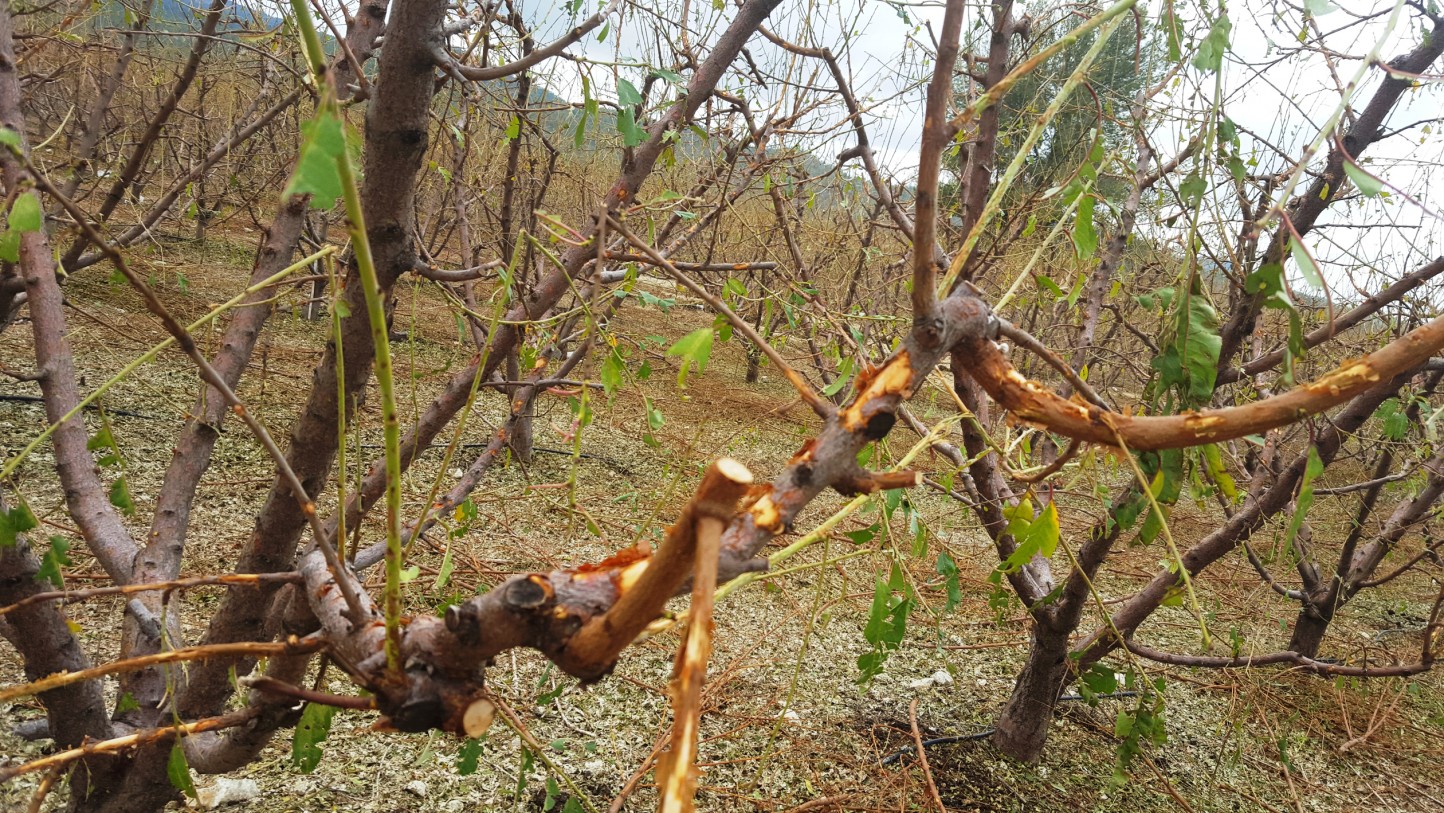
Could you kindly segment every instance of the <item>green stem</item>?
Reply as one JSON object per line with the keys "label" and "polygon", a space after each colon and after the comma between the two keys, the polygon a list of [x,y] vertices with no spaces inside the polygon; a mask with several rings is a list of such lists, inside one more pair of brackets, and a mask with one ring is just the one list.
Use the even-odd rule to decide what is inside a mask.
{"label": "green stem", "polygon": [[[360,196],[348,150],[343,150],[336,163],[342,190],[354,261],[360,280],[367,310],[375,356],[375,374],[381,398],[386,471],[386,537],[384,611],[386,630],[387,668],[396,673],[400,670],[401,561],[399,420],[396,412],[395,391],[384,304],[366,230]],[[304,0],[290,0],[301,33],[309,64],[322,93],[318,116],[340,116],[319,36]]]}

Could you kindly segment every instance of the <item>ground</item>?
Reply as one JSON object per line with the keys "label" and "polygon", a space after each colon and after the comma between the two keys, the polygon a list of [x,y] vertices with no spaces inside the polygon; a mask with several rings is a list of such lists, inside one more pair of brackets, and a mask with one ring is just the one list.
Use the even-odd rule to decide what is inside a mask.
{"label": "ground", "polygon": [[[909,756],[884,767],[882,760],[911,743],[910,704],[923,738],[983,732],[1008,693],[1026,651],[1027,621],[1016,601],[995,611],[986,578],[997,558],[963,506],[933,491],[909,495],[926,530],[920,547],[899,511],[885,532],[861,546],[838,533],[722,601],[704,716],[700,805],[704,810],[924,810],[930,805],[920,765]],[[1151,747],[1115,782],[1115,718],[1131,698],[1064,703],[1040,764],[1012,763],[981,738],[929,749],[929,765],[944,804],[956,810],[1444,811],[1441,680],[1333,681],[1272,669],[1228,673],[1148,666],[1149,676],[1165,678],[1168,741]],[[774,474],[817,425],[780,378],[767,368],[757,385],[742,384],[745,359],[738,339],[717,346],[707,370],[678,390],[675,360],[662,352],[677,337],[712,321],[681,298],[668,312],[630,302],[612,323],[635,372],[645,358],[655,372],[648,381],[629,381],[613,400],[591,393],[596,421],[581,434],[582,458],[573,458],[568,395],[546,394],[539,403],[535,461],[494,470],[474,497],[478,520],[433,531],[408,559],[420,568],[406,595],[412,612],[432,612],[449,598],[485,589],[505,575],[595,561],[641,537],[656,539],[706,462],[721,454],[737,457],[763,478]],[[261,811],[362,811],[561,810],[575,793],[585,809],[650,810],[656,801],[648,769],[670,717],[665,688],[678,635],[666,630],[627,651],[613,676],[585,690],[530,651],[507,653],[488,673],[490,687],[515,708],[538,753],[524,759],[519,733],[498,722],[484,740],[476,771],[463,775],[454,738],[377,732],[372,715],[339,711],[316,771],[305,775],[291,764],[289,732],[277,738],[261,760],[235,775],[256,780],[263,794],[237,808]],[[132,530],[141,535],[176,431],[197,387],[187,361],[172,349],[110,389],[104,400],[138,509]],[[270,465],[243,429],[230,425],[201,489],[183,575],[223,572],[232,565],[270,481]],[[75,360],[89,390],[164,337],[131,292],[93,268],[66,283]],[[287,303],[268,328],[240,394],[281,438],[321,353],[324,327],[300,319]],[[395,325],[408,338],[394,344],[403,417],[415,413],[469,354],[456,340],[457,324],[430,290],[405,287]],[[235,294],[249,264],[245,233],[199,246],[174,241],[151,246],[148,267],[168,303],[188,321]],[[1215,635],[1232,627],[1262,651],[1284,642],[1294,610],[1264,587],[1239,555],[1200,579]],[[1351,605],[1328,645],[1348,654],[1389,644],[1414,653],[1426,608],[1403,589]],[[897,565],[921,597],[903,643],[872,683],[860,685],[857,657],[869,650],[862,634],[876,579]],[[33,450],[15,480],[50,533],[75,535],[62,509],[48,444]],[[1085,475],[1064,475],[1059,494],[1066,540],[1087,527],[1100,502],[1090,492],[1125,475],[1102,466]],[[114,658],[120,601],[101,599],[68,607],[95,659]],[[1122,548],[1097,588],[1104,599],[1125,595],[1167,555],[1158,547]],[[11,458],[45,425],[39,404],[0,400],[0,445]],[[427,454],[406,478],[407,510],[415,515],[434,482],[446,487],[475,450],[443,466],[439,449]],[[1199,653],[1198,624],[1180,608],[1165,610],[1143,628],[1151,643]],[[0,760],[27,760],[46,750],[9,734],[13,724],[41,715],[37,703],[0,706]],[[1181,545],[1215,526],[1216,507],[1181,503],[1170,524]],[[198,637],[219,593],[199,588],[177,598],[187,634]],[[944,550],[958,563],[964,601],[949,613],[935,562]],[[498,398],[485,396],[462,441],[482,443],[500,415]],[[28,323],[0,335],[0,357],[18,366],[29,356]],[[23,809],[36,783],[29,776],[0,787],[0,809]],[[361,460],[379,456],[379,419],[371,405],[362,416]],[[802,534],[847,502],[829,493],[812,504],[797,526]],[[81,551],[65,574],[71,587],[98,583],[99,568]],[[646,398],[666,416],[654,447],[644,441]],[[0,686],[22,679],[16,654],[0,646]],[[947,418],[947,403],[927,395],[914,404],[925,422]],[[917,440],[899,427],[878,459],[897,459]],[[876,501],[843,522],[838,531],[862,529],[878,519]],[[0,381],[0,395],[35,395],[34,385]],[[447,545],[455,567],[449,585],[436,585]],[[945,464],[924,453],[917,464],[941,476]],[[330,691],[353,691],[331,671]],[[196,333],[213,344],[220,332],[211,326]],[[1336,526],[1316,522],[1321,538]]]}

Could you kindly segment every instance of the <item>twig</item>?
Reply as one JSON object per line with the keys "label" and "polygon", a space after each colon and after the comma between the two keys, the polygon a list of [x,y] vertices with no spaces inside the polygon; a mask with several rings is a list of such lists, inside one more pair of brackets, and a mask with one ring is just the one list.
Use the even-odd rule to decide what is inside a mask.
{"label": "twig", "polygon": [[102,587],[79,590],[61,590],[36,593],[7,606],[0,607],[0,616],[29,605],[45,601],[61,600],[68,604],[108,595],[127,595],[144,592],[167,591],[201,586],[220,585],[246,585],[300,583],[304,579],[298,572],[283,573],[236,573],[213,576],[184,578],[159,582]]}
{"label": "twig", "polygon": [[[234,413],[243,421],[272,458],[311,525],[314,538],[330,566],[339,574],[343,566],[326,536],[313,501],[281,450],[261,423],[249,412],[244,403],[204,355],[189,332],[168,310],[145,280],[130,267],[121,252],[100,235],[82,210],[37,169],[22,150],[10,146],[11,152],[38,184],[74,218],[83,235],[101,252],[141,295],[149,310],[160,319],[166,330],[198,368],[201,378],[221,395]],[[355,616],[354,623],[361,623],[360,604],[348,579],[337,579],[349,606]]]}
{"label": "twig", "polygon": [[1063,376],[1073,388],[1089,402],[1103,410],[1111,410],[1110,406],[1098,395],[1064,359],[1026,331],[1000,319],[999,326],[999,334],[1010,339],[1041,358]]}
{"label": "twig", "polygon": [[202,645],[170,650],[118,661],[74,672],[60,672],[23,685],[0,689],[0,704],[20,697],[38,694],[65,686],[113,674],[136,671],[158,665],[206,659],[248,655],[259,657],[290,654],[301,654],[322,650],[327,642],[319,637],[293,638],[284,642],[248,642]]}
{"label": "twig", "polygon": [[931,800],[937,809],[938,813],[947,813],[946,808],[941,800],[928,763],[923,741],[918,725],[916,712],[919,700],[914,697],[909,708],[909,722],[916,752],[924,776]]}
{"label": "twig", "polygon": [[645,254],[660,268],[726,318],[733,326],[735,330],[754,343],[785,376],[815,413],[825,420],[835,413],[834,406],[818,394],[805,379],[783,360],[779,353],[743,319],[730,309],[723,302],[687,276],[649,244],[639,238],[615,217],[608,215],[607,219],[613,229]]}
{"label": "twig", "polygon": [[259,707],[249,706],[226,714],[179,725],[153,729],[97,742],[93,742],[16,766],[0,767],[0,782],[5,782],[17,776],[68,764],[93,755],[113,753],[142,745],[161,742],[177,736],[182,736],[234,727],[246,723],[260,712]]}

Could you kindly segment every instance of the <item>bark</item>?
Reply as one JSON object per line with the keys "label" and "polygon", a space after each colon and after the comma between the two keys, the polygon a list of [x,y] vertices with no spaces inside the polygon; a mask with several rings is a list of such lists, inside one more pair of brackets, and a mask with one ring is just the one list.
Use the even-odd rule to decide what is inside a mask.
{"label": "bark", "polygon": [[[1313,229],[1319,217],[1331,203],[1343,196],[1347,188],[1344,151],[1356,159],[1370,146],[1384,137],[1383,124],[1404,92],[1415,87],[1415,80],[1389,72],[1349,128],[1341,134],[1328,154],[1325,165],[1305,191],[1288,204],[1286,214],[1294,230],[1301,238]],[[1253,332],[1264,298],[1261,292],[1246,298],[1234,311],[1234,315],[1221,330],[1222,342],[1218,364],[1220,372],[1228,371],[1244,342]],[[1434,27],[1412,51],[1389,62],[1389,66],[1407,73],[1425,73],[1444,51],[1444,18],[1436,18]],[[1260,264],[1283,263],[1291,235],[1287,227],[1282,226],[1275,231]]]}
{"label": "bark", "polygon": [[[297,90],[283,97],[270,107],[214,145],[208,153],[170,186],[145,213],[136,224],[114,238],[112,244],[119,247],[127,246],[153,233],[155,227],[192,183],[198,184],[216,163],[229,156],[239,147],[299,100],[302,91]],[[81,255],[63,266],[71,273],[91,266],[105,259],[103,252],[97,250]],[[198,222],[205,221],[198,213]]]}
{"label": "bark", "polygon": [[78,138],[72,143],[70,173],[60,190],[65,196],[73,198],[80,185],[86,178],[103,132],[105,119],[115,94],[121,85],[133,55],[136,39],[147,27],[154,0],[147,0],[139,12],[132,31],[122,35],[121,42],[112,69],[100,86],[86,116]]}
{"label": "bark", "polygon": [[[68,625],[65,616],[55,602],[39,602],[15,609],[3,616],[15,634],[9,636],[21,656],[27,680],[34,681],[56,673],[90,668],[91,664]],[[103,740],[113,736],[99,682],[81,682],[42,693],[37,697],[45,709],[49,735],[61,749],[77,747],[87,739]],[[0,606],[12,604],[47,589],[50,585],[37,579],[40,564],[23,535],[12,548],[0,547]],[[117,760],[105,757],[93,757],[79,763],[71,774],[72,794],[82,798],[90,792],[104,794],[117,768]],[[0,499],[0,513],[7,509]]]}
{"label": "bark", "polygon": [[[130,191],[137,195],[142,181],[140,176],[155,144],[159,143],[162,131],[179,106],[198,73],[203,58],[212,45],[216,28],[223,12],[230,0],[213,0],[186,61],[156,113],[151,118],[98,210],[95,219],[99,221],[106,221]],[[78,235],[60,262],[63,268],[72,268],[81,257],[88,241],[83,235]]]}
{"label": "bark", "polygon": [[[19,271],[24,281],[32,325],[35,358],[48,421],[56,423],[81,402],[73,363],[61,292],[47,235],[43,229],[21,235]],[[128,583],[136,546],[108,498],[108,490],[86,445],[88,438],[83,420],[78,417],[60,424],[52,436],[57,470],[68,510],[103,569],[118,583]],[[0,122],[18,132],[24,146],[26,130],[13,43],[13,24],[8,3],[0,3]],[[12,191],[28,179],[21,166],[7,151],[0,155],[6,187]]]}
{"label": "bark", "polygon": [[[1182,564],[1192,576],[1197,574],[1244,542],[1268,519],[1281,513],[1291,504],[1308,460],[1307,452],[1297,456],[1282,472],[1274,483],[1256,499],[1252,499],[1219,528],[1205,537],[1182,554]],[[1082,671],[1119,646],[1112,630],[1127,638],[1153,613],[1179,584],[1179,577],[1172,569],[1161,571],[1144,587],[1122,602],[1113,614],[1111,628],[1105,627],[1095,631],[1074,649],[1078,669]],[[1359,429],[1373,414],[1380,404],[1407,382],[1410,373],[1406,372],[1356,397],[1339,413],[1330,426],[1318,433],[1314,445],[1320,459],[1326,467],[1334,460],[1344,439]]]}
{"label": "bark", "polygon": [[996,721],[992,743],[1005,754],[1023,762],[1036,762],[1041,755],[1052,720],[1054,707],[1068,676],[1069,631],[1054,629],[1051,625],[1035,624],[1027,661],[1016,679],[1013,690]]}
{"label": "bark", "polygon": [[[202,478],[210,466],[212,454],[228,409],[220,391],[204,385],[181,432],[160,489],[147,543],[135,559],[133,583],[165,582],[178,577],[194,501]],[[224,333],[213,366],[231,390],[237,386],[249,362],[263,326],[271,314],[273,290],[259,290],[241,302]],[[248,285],[255,285],[288,267],[298,241],[309,199],[298,197],[281,205],[260,249]],[[155,669],[130,674],[120,683],[141,707],[130,713],[136,726],[151,727],[160,723],[165,702],[175,690],[168,683],[165,670]],[[159,651],[162,641],[128,614],[123,638],[121,658],[133,657]],[[153,617],[172,620],[171,646],[180,645],[178,615],[163,608],[164,593],[143,593],[137,599]]]}
{"label": "bark", "polygon": [[[993,174],[1002,105],[992,104],[985,108],[974,124],[966,125],[966,145],[960,180],[961,205],[960,210],[961,224],[959,229],[962,234],[970,234],[980,218],[993,182]],[[982,84],[985,91],[998,85],[1009,72],[1010,48],[1012,38],[1018,29],[1019,21],[1012,14],[1013,0],[999,0],[992,5],[993,19],[989,41],[988,66]],[[960,278],[965,281],[973,280],[981,253],[975,253],[966,264]]]}
{"label": "bark", "polygon": [[1130,416],[1103,410],[1094,405],[1065,400],[1019,374],[991,341],[975,341],[964,349],[964,359],[975,379],[992,397],[1019,418],[1076,439],[1113,446],[1123,442],[1132,450],[1177,448],[1232,439],[1291,424],[1372,390],[1381,382],[1423,366],[1444,344],[1444,317],[1439,317],[1367,356],[1345,362],[1340,368],[1288,392],[1241,406],[1164,416]]}
{"label": "bark", "polygon": [[[372,100],[367,110],[363,210],[382,295],[389,303],[395,281],[415,264],[415,182],[428,142],[428,110],[435,84],[429,46],[441,23],[447,5],[439,0],[421,0],[399,6],[392,17]],[[287,460],[308,494],[323,494],[339,440],[335,345],[332,341],[315,369],[312,386],[299,418],[292,426]],[[236,568],[238,572],[278,572],[293,567],[297,544],[307,521],[284,478],[277,475]],[[353,267],[348,272],[345,296],[351,315],[342,319],[340,337],[344,350],[346,402],[357,403],[370,377],[374,352],[359,272]],[[228,591],[206,632],[204,643],[258,640],[272,606],[273,588],[236,588]],[[231,693],[227,676],[231,661],[218,659],[196,666],[178,705],[182,716],[193,719],[218,713]],[[241,673],[249,672],[251,663],[236,666]]]}
{"label": "bark", "polygon": [[[597,234],[597,225],[631,203],[668,144],[666,133],[684,128],[709,97],[749,37],[781,0],[749,0],[739,11],[727,30],[720,36],[710,56],[693,75],[684,98],[669,108],[666,116],[649,128],[649,139],[638,147],[604,199],[602,211],[582,233],[582,240],[563,255],[561,267],[553,270],[507,313],[491,339],[490,352],[478,355],[467,367],[455,374],[401,441],[401,464],[404,471],[421,451],[425,451],[466,402],[476,376],[487,382],[518,345],[522,332],[518,325],[544,317],[570,291],[597,254],[591,242]],[[360,517],[385,492],[384,472],[378,467],[371,468],[359,489]],[[364,314],[364,309],[354,307],[352,312]],[[347,383],[355,380],[348,370]],[[348,516],[347,527],[355,527]],[[348,365],[352,355],[347,351]],[[373,176],[368,168],[368,180]]]}
{"label": "bark", "polygon": [[[1367,319],[1389,304],[1397,301],[1444,271],[1444,257],[1440,257],[1411,272],[1384,290],[1367,298],[1355,308],[1304,336],[1304,348],[1312,348],[1329,340]],[[1239,368],[1228,368],[1219,373],[1217,380],[1219,386],[1250,376],[1256,375],[1277,366],[1285,358],[1285,349],[1280,349],[1254,358]]]}
{"label": "bark", "polygon": [[345,39],[346,47],[333,67],[336,84],[337,98],[343,102],[353,96],[352,85],[358,82],[357,75],[364,75],[365,66],[376,50],[377,41],[384,29],[389,0],[362,0],[356,14],[349,20]]}

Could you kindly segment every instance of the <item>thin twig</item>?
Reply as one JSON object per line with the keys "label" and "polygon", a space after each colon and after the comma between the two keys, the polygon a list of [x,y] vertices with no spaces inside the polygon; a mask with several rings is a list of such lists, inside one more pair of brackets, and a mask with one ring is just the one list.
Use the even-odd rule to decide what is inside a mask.
{"label": "thin twig", "polygon": [[[343,566],[329,542],[313,501],[281,450],[264,426],[253,416],[239,397],[204,355],[190,333],[167,309],[143,277],[130,268],[121,252],[98,233],[83,211],[34,166],[22,150],[11,147],[11,152],[38,184],[74,218],[83,235],[101,252],[141,295],[149,310],[159,318],[167,331],[197,367],[202,379],[219,393],[234,413],[243,421],[272,458],[312,527],[313,536],[331,568],[339,575]],[[362,620],[361,605],[349,580],[338,578],[338,583],[357,624]]]}
{"label": "thin twig", "polygon": [[916,713],[919,700],[914,697],[909,708],[909,722],[916,752],[924,776],[931,800],[937,809],[938,813],[947,813],[946,808],[942,802],[931,772],[920,731],[918,726]]}
{"label": "thin twig", "polygon": [[607,219],[613,229],[644,254],[658,267],[663,269],[677,281],[727,319],[738,332],[756,345],[785,376],[798,392],[803,401],[809,405],[817,415],[825,420],[831,417],[835,411],[834,406],[818,394],[805,379],[783,360],[779,353],[744,320],[719,299],[683,273],[652,246],[635,235],[622,223],[609,214]]}

